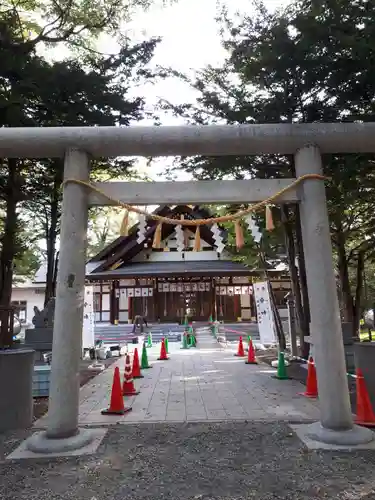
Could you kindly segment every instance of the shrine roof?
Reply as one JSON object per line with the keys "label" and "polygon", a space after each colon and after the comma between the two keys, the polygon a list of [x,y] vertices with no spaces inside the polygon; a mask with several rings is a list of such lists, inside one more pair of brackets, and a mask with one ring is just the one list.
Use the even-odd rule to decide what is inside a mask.
{"label": "shrine roof", "polygon": [[[97,264],[96,268],[96,272],[107,272],[112,266],[118,262],[129,262],[145,248],[145,242],[137,243],[138,233],[138,223],[130,228],[128,236],[121,236],[108,245],[100,252],[89,260],[90,265]],[[207,209],[197,206],[193,207],[185,205],[179,205],[172,208],[167,206],[160,206],[154,212],[155,214],[171,218],[180,219],[181,215],[186,219],[196,220],[197,219],[205,219],[211,217],[211,213]],[[155,220],[148,220],[146,232],[145,231],[146,244],[151,245],[157,224]],[[200,226],[202,240],[213,246],[216,244],[209,226]],[[175,226],[168,224],[162,224],[162,241],[173,233]],[[224,240],[226,236],[226,232],[222,229],[222,236]],[[194,225],[191,229],[195,230]]]}
{"label": "shrine roof", "polygon": [[[91,281],[106,280],[114,280],[130,278],[159,277],[201,277],[208,276],[212,277],[237,276],[261,276],[260,270],[252,270],[241,263],[224,260],[206,261],[189,261],[157,262],[130,263],[114,270],[94,271],[87,275],[86,278]],[[272,270],[266,271],[274,276],[282,273]]]}

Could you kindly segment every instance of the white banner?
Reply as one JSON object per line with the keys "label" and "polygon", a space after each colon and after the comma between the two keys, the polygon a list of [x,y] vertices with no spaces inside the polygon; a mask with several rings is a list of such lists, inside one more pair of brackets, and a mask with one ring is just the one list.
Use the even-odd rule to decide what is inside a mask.
{"label": "white banner", "polygon": [[254,292],[254,296],[256,305],[258,326],[261,343],[265,345],[275,344],[277,343],[275,331],[275,326],[271,306],[268,286],[267,281],[253,284]]}
{"label": "white banner", "polygon": [[85,286],[84,305],[84,316],[83,320],[82,341],[82,349],[87,349],[92,347],[95,345],[94,330],[94,318],[93,295],[93,286]]}

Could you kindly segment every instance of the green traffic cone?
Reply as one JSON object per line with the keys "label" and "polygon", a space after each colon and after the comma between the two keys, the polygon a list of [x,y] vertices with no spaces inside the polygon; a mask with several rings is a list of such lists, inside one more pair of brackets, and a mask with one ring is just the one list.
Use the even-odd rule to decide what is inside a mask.
{"label": "green traffic cone", "polygon": [[285,363],[285,361],[284,352],[279,352],[278,359],[277,375],[273,378],[276,378],[280,380],[285,380],[289,378],[287,374]]}
{"label": "green traffic cone", "polygon": [[148,363],[148,357],[147,352],[146,345],[147,344],[143,343],[142,353],[141,362],[141,369],[148,369],[153,367]]}
{"label": "green traffic cone", "polygon": [[147,346],[145,347],[150,348],[153,346],[152,341],[152,337],[151,332],[149,332],[147,340]]}
{"label": "green traffic cone", "polygon": [[210,315],[209,318],[209,324],[212,324],[213,320],[212,315]]}
{"label": "green traffic cone", "polygon": [[188,345],[187,334],[185,331],[182,336],[182,344],[181,349],[188,349],[189,347]]}
{"label": "green traffic cone", "polygon": [[164,340],[165,345],[166,353],[169,354],[168,345],[168,339],[166,336]]}
{"label": "green traffic cone", "polygon": [[196,347],[196,342],[195,335],[193,334],[191,334],[191,347]]}

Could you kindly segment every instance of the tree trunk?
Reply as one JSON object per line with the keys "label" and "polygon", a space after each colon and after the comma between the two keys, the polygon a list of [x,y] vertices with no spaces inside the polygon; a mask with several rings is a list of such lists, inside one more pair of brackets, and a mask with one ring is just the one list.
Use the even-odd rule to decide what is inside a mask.
{"label": "tree trunk", "polygon": [[48,220],[48,214],[46,217],[46,235],[47,257],[46,287],[45,292],[44,307],[48,304],[49,300],[55,296],[55,283],[57,262],[56,253],[56,242],[58,231],[58,227],[60,215],[60,187],[62,180],[62,176],[63,166],[58,163],[62,161],[58,159],[53,163],[54,171],[53,190],[51,195],[50,220]]}
{"label": "tree trunk", "polygon": [[359,252],[358,255],[357,261],[356,286],[354,307],[353,314],[353,337],[358,337],[359,329],[359,325],[361,310],[362,294],[363,290],[364,276],[364,267],[365,261],[364,256],[364,252]]}
{"label": "tree trunk", "polygon": [[354,305],[350,283],[346,251],[345,246],[345,236],[342,231],[341,224],[336,224],[337,229],[336,234],[336,245],[338,260],[337,264],[340,284],[343,320],[345,322],[353,322],[354,309]]}
{"label": "tree trunk", "polygon": [[17,165],[17,161],[13,159],[8,159],[8,171],[7,182],[5,190],[6,197],[5,201],[6,205],[4,226],[3,233],[1,240],[0,265],[0,305],[9,307],[11,300],[13,273],[13,263],[16,252],[16,246],[17,226],[18,218],[16,210],[17,208],[19,188]]}
{"label": "tree trunk", "polygon": [[[296,237],[295,246],[298,259],[298,264],[300,289],[302,300],[302,325],[301,325],[303,336],[310,336],[310,312],[307,282],[305,262],[301,228],[301,223],[299,206],[295,204],[296,230]],[[303,357],[307,358],[309,354],[309,345],[306,343],[304,347]]]}
{"label": "tree trunk", "polygon": [[300,285],[298,275],[298,270],[295,264],[296,257],[294,237],[291,223],[289,210],[287,206],[281,206],[281,219],[283,223],[286,244],[288,263],[290,272],[292,292],[294,298],[296,317],[297,334],[300,339],[300,356],[304,357],[305,350],[305,346],[303,326],[304,322]]}
{"label": "tree trunk", "polygon": [[56,253],[54,272],[53,281],[53,297],[56,297],[56,291],[57,277],[59,258],[59,252]]}
{"label": "tree trunk", "polygon": [[[5,190],[5,216],[3,232],[1,240],[0,265],[0,306],[5,309],[10,307],[11,303],[14,259],[17,251],[17,234],[18,218],[16,209],[19,200],[20,186],[20,180],[18,170],[17,160],[13,159],[8,159],[8,172]],[[12,344],[12,332],[8,332],[7,319],[8,315],[2,312],[2,326],[0,330],[0,347],[10,347]]]}
{"label": "tree trunk", "polygon": [[45,293],[44,306],[46,306],[49,301],[54,295],[54,280],[55,272],[56,250],[57,227],[58,221],[58,205],[57,201],[51,204],[51,216],[48,226],[46,233],[47,259],[46,286]]}

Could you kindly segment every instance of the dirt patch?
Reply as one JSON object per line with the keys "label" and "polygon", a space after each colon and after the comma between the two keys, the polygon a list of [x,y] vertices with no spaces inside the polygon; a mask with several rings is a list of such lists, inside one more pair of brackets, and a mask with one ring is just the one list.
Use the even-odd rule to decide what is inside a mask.
{"label": "dirt patch", "polygon": [[[87,368],[92,364],[92,360],[82,360],[80,370],[80,388],[86,384],[102,371],[99,370],[92,370]],[[33,398],[33,420],[35,421],[42,417],[48,410],[48,397],[42,397],[38,398]],[[106,368],[116,361],[118,358],[115,357],[104,360],[99,361],[106,366]]]}

